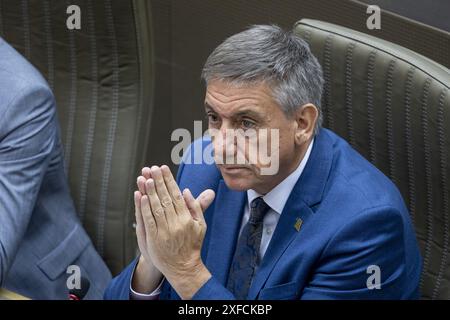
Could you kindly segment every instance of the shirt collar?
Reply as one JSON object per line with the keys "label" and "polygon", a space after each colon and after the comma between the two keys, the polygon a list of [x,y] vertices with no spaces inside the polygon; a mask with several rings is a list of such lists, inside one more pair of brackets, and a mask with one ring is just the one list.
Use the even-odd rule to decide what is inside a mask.
{"label": "shirt collar", "polygon": [[311,153],[312,147],[314,142],[314,138],[310,144],[304,157],[298,166],[295,171],[294,171],[280,183],[269,192],[263,196],[257,192],[251,189],[247,190],[247,196],[249,208],[252,201],[257,198],[262,196],[263,199],[270,208],[279,214],[281,214],[288,199],[294,187],[301,175],[305,167]]}

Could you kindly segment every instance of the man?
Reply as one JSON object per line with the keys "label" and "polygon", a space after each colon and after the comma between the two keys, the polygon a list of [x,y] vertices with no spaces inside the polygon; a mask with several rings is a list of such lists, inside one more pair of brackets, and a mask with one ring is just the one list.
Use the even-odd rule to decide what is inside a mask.
{"label": "man", "polygon": [[[270,299],[410,299],[419,297],[418,287],[421,270],[421,259],[409,215],[397,188],[387,178],[334,133],[321,127],[320,103],[323,83],[321,68],[305,42],[293,34],[274,26],[255,26],[226,40],[210,55],[203,69],[203,78],[206,83],[205,109],[209,120],[209,128],[213,129],[212,142],[205,139],[195,142],[181,164],[176,183],[167,166],[146,168],[138,179],[139,190],[135,195],[137,233],[141,256],[112,281],[105,295],[108,299]],[[243,146],[227,136],[228,130],[245,132],[252,130],[258,133],[258,145],[263,136],[276,145],[278,170],[274,175],[261,174],[268,164],[250,160],[255,153],[248,134]],[[194,151],[207,149],[211,142],[213,147],[216,164],[191,164]],[[276,131],[277,140],[268,135],[259,135],[264,128]],[[243,155],[247,162],[229,164],[230,154],[234,160]]]}
{"label": "man", "polygon": [[[100,299],[111,276],[109,271],[92,244],[77,218],[74,206],[71,199],[63,167],[63,159],[58,128],[54,98],[46,82],[36,70],[6,42],[0,38],[0,238],[0,286],[32,299],[67,299],[69,290],[67,283],[68,277],[67,270],[70,265],[78,266],[73,274],[76,278],[77,274],[90,280],[90,288],[85,298]],[[69,285],[77,285],[81,279],[69,279]]]}

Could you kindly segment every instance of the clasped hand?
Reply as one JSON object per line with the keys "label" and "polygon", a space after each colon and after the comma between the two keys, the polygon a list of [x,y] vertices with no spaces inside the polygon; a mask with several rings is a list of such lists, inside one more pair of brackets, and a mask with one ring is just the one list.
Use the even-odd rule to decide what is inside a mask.
{"label": "clasped hand", "polygon": [[196,200],[189,189],[185,189],[182,194],[168,166],[157,167],[144,168],[137,182],[139,190],[135,192],[136,229],[139,248],[143,258],[147,264],[152,265],[165,276],[172,286],[183,299],[189,299],[211,276],[202,261],[200,253],[207,228],[203,213],[207,209],[214,199],[215,195],[212,190],[205,190]]}

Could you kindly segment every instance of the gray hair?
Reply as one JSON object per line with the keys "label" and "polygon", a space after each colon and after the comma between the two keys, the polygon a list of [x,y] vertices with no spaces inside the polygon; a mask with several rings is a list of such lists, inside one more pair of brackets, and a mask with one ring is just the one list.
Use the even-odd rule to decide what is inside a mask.
{"label": "gray hair", "polygon": [[273,98],[281,107],[287,116],[292,116],[296,109],[308,103],[312,103],[318,108],[319,116],[315,130],[316,134],[322,123],[321,99],[323,90],[323,81],[322,69],[318,61],[311,52],[307,43],[291,31],[287,32],[275,25],[255,25],[242,32],[228,38],[214,50],[205,63],[202,73],[202,78],[207,84],[211,81],[216,80],[225,81],[237,85],[264,83],[272,87]]}

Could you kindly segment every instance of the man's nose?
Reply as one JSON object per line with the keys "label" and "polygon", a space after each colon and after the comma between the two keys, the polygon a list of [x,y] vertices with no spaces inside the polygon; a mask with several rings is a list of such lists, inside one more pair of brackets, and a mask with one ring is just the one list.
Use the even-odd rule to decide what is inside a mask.
{"label": "man's nose", "polygon": [[222,124],[221,128],[217,131],[213,139],[214,149],[215,154],[226,158],[232,156],[236,153],[235,143],[235,138],[234,129],[229,126],[225,124]]}

